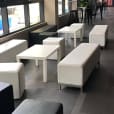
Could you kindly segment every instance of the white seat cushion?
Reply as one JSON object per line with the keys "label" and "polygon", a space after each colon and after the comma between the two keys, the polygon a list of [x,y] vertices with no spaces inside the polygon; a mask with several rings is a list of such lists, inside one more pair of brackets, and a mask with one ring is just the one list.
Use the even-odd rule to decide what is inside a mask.
{"label": "white seat cushion", "polygon": [[89,43],[96,43],[103,47],[105,46],[106,41],[108,33],[107,34],[108,30],[108,25],[95,25],[93,29],[90,31],[89,36]]}
{"label": "white seat cushion", "polygon": [[82,66],[84,63],[85,65],[85,63],[87,60],[91,55],[93,51],[95,51],[98,46],[99,45],[92,43],[94,44],[85,43],[80,44],[76,49],[75,49],[70,53],[66,56],[68,57],[66,57],[58,64],[61,65],[63,64],[68,65],[66,64],[73,66]]}

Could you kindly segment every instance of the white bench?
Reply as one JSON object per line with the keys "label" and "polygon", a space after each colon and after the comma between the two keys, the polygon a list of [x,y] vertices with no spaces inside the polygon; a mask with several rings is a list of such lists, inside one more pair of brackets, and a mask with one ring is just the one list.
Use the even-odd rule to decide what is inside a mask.
{"label": "white bench", "polygon": [[27,41],[25,40],[14,39],[12,40],[11,40],[7,42],[0,45],[0,62],[16,62],[16,55],[26,49],[27,49],[28,45],[27,47]]}
{"label": "white bench", "polygon": [[15,99],[19,99],[23,94],[25,87],[25,82],[24,69],[24,65],[21,63],[16,63],[18,62],[14,63],[0,63],[0,80],[1,82],[5,82],[11,84],[13,87],[13,91],[14,97]]}
{"label": "white bench", "polygon": [[98,43],[101,47],[105,47],[107,37],[108,33],[108,25],[95,25],[89,34],[89,43]]}
{"label": "white bench", "polygon": [[82,91],[83,87],[84,83],[85,83],[90,75],[90,74],[93,70],[95,66],[99,63],[100,54],[100,50],[99,45],[95,44],[83,43],[81,44],[66,56],[63,60],[58,63],[58,83],[61,84],[71,85],[80,87]]}

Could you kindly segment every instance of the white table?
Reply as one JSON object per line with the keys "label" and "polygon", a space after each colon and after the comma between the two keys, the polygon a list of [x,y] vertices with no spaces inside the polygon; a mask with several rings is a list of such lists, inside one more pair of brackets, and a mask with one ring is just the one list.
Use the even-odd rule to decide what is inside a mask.
{"label": "white table", "polygon": [[[35,45],[27,49],[21,53],[16,56],[18,62],[20,62],[21,59],[35,60],[36,61],[36,65],[38,65],[38,60],[42,60],[43,62],[43,82],[47,82],[47,60],[49,56],[53,54],[53,53],[57,51],[57,56],[58,54],[59,46],[57,45]],[[58,55],[58,57],[58,62],[60,59]]]}
{"label": "white table", "polygon": [[[71,38],[66,36],[69,34],[73,34],[74,40],[74,47],[76,47],[76,39],[77,37],[76,36],[77,32],[82,30],[82,27],[80,26],[75,27],[73,26],[66,26],[62,28],[57,30],[59,36],[61,36],[61,32],[63,34],[65,34],[65,38]],[[81,33],[81,32],[80,31],[80,33]]]}

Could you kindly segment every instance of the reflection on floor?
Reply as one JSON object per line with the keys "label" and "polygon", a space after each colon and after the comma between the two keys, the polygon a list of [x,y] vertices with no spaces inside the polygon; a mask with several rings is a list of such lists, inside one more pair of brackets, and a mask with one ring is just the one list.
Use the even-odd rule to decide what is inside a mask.
{"label": "reflection on floor", "polygon": [[[114,71],[113,73],[114,67],[114,19],[114,8],[111,7],[106,9],[103,15],[103,19],[101,22],[99,13],[93,25],[86,25],[85,37],[84,42],[88,42],[88,36],[89,32],[95,24],[107,24],[109,25],[109,29],[108,40],[107,45],[105,49],[101,49],[100,66],[100,68],[93,71],[88,81],[84,87],[84,93],[80,94],[80,89],[72,87],[66,87],[65,85],[61,91],[59,90],[59,86],[57,83],[57,62],[55,61],[49,60],[48,63],[49,67],[48,68],[48,83],[43,83],[42,80],[42,63],[40,60],[40,66],[36,68],[34,61],[30,61],[25,64],[26,85],[26,91],[24,97],[20,100],[16,100],[15,103],[16,107],[23,99],[28,98],[30,98],[39,100],[58,101],[63,103],[64,110],[64,114],[113,114],[114,112]],[[68,46],[67,49],[67,53],[74,48],[71,47],[73,46]]]}

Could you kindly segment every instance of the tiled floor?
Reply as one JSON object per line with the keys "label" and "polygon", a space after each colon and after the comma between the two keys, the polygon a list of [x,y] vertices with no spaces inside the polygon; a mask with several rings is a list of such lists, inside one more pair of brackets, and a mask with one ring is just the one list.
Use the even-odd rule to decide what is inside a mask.
{"label": "tiled floor", "polygon": [[[86,25],[85,37],[84,42],[88,42],[88,36],[89,32],[95,24],[108,24],[109,26],[109,31],[107,43],[107,47],[101,50],[100,64],[100,68],[94,70],[85,86],[84,87],[84,93],[80,94],[80,89],[71,87],[64,87],[60,92],[59,87],[57,83],[57,65],[56,61],[48,61],[48,65],[51,67],[48,67],[48,83],[43,83],[42,80],[42,63],[40,60],[40,66],[38,67],[35,66],[34,61],[27,62],[25,65],[26,85],[26,90],[25,95],[21,100],[17,100],[15,101],[16,107],[23,99],[28,98],[30,98],[40,100],[56,101],[64,103],[63,104],[64,110],[64,114],[113,114],[114,112],[114,20],[114,8],[107,8],[104,13],[103,15],[103,19],[101,22],[100,18],[99,13],[93,25]],[[67,52],[69,52],[69,50],[72,50],[72,47],[68,46]]]}

